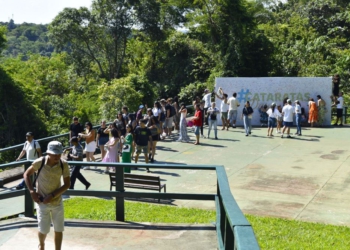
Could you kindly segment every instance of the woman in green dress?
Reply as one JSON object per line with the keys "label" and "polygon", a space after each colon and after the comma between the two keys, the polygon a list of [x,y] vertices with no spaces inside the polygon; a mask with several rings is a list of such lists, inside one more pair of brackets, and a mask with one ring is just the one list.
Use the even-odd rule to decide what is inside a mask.
{"label": "woman in green dress", "polygon": [[[124,143],[123,141],[122,159],[121,163],[131,163],[131,154],[133,150],[132,151],[133,137],[133,133],[132,135],[133,128],[131,124],[129,124],[126,126],[126,130],[127,130],[125,138],[123,138]],[[125,173],[129,173],[131,172],[130,167],[124,167],[124,171]]]}

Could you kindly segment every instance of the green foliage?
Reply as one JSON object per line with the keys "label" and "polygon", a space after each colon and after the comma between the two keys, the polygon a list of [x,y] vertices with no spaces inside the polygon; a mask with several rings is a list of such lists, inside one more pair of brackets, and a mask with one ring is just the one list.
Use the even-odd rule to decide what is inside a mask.
{"label": "green foliage", "polygon": [[6,27],[4,26],[0,26],[0,56],[2,51],[5,48],[7,39],[6,38],[5,33],[6,35]]}
{"label": "green foliage", "polygon": [[26,132],[31,131],[39,138],[47,135],[46,129],[44,123],[44,117],[43,112],[28,98],[28,94],[32,91],[24,89],[21,84],[16,81],[0,66],[0,144],[0,148],[7,146],[12,145],[16,142],[23,141]]}
{"label": "green foliage", "polygon": [[116,115],[117,111],[121,111],[123,106],[127,106],[131,112],[133,110],[138,110],[138,106],[141,104],[149,104],[151,107],[155,97],[153,86],[150,85],[145,77],[136,75],[130,75],[127,77],[113,80],[109,83],[103,83],[99,88],[99,94],[101,102],[100,110],[103,118],[109,120],[114,120]]}
{"label": "green foliage", "polygon": [[6,48],[3,53],[7,57],[16,57],[21,54],[25,60],[30,53],[37,53],[43,56],[49,56],[53,53],[54,49],[51,43],[48,39],[47,34],[47,25],[22,23],[24,24],[15,24],[12,18],[9,23],[0,23],[0,25],[7,26],[7,30],[6,34],[7,38],[7,44]]}

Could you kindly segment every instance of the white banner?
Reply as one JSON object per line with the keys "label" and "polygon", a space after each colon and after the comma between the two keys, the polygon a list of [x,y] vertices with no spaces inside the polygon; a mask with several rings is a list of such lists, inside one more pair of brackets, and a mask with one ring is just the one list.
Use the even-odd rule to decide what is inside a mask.
{"label": "white banner", "polygon": [[[237,93],[237,97],[236,97],[240,104],[239,109],[238,107],[237,125],[243,126],[243,122],[241,119],[242,110],[246,101],[249,101],[254,111],[252,121],[252,125],[261,125],[260,118],[259,108],[265,105],[269,106],[274,102],[278,105],[283,105],[283,100],[287,97],[292,100],[293,104],[295,100],[299,100],[302,108],[304,108],[308,118],[309,109],[308,104],[309,98],[313,98],[317,104],[317,95],[320,95],[326,103],[326,111],[324,123],[323,125],[331,125],[331,109],[332,81],[330,77],[277,77],[255,78],[249,78],[233,77],[231,78],[216,78],[215,92],[217,93],[220,87],[228,96],[229,99],[235,91]],[[221,100],[216,97],[216,105],[220,110]],[[218,122],[221,126],[221,118],[219,118]]]}

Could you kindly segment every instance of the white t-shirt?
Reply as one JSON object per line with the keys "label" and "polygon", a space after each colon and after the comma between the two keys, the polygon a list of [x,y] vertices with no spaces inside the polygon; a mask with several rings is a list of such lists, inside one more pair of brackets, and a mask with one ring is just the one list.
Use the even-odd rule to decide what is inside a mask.
{"label": "white t-shirt", "polygon": [[208,108],[211,107],[211,93],[209,93],[205,95],[203,95],[205,96],[201,99],[205,101],[204,108]]}
{"label": "white t-shirt", "polygon": [[343,107],[343,101],[344,103],[343,98],[341,95],[340,97],[337,98],[339,99],[337,99],[339,103],[337,105],[337,109],[342,109]]}
{"label": "white t-shirt", "polygon": [[283,114],[284,112],[283,121],[288,122],[293,122],[293,116],[294,110],[293,106],[289,105],[287,105],[283,107],[282,112]]}
{"label": "white t-shirt", "polygon": [[298,104],[296,104],[295,107],[295,113],[300,114],[301,114],[301,106]]}
{"label": "white t-shirt", "polygon": [[237,110],[237,109],[239,105],[239,103],[235,97],[230,97],[228,100],[229,106],[229,110]]}
{"label": "white t-shirt", "polygon": [[275,108],[273,112],[271,107],[269,110],[268,109],[266,113],[270,116],[268,117],[276,118],[281,116],[281,114],[275,106]]}
{"label": "white t-shirt", "polygon": [[221,103],[221,109],[220,107],[221,112],[227,112],[228,110],[228,105],[229,104],[225,103],[224,99]]}
{"label": "white t-shirt", "polygon": [[[24,144],[23,150],[27,152],[26,153],[27,160],[34,160],[38,158],[38,151],[36,154],[35,151],[40,148],[40,146],[38,142],[34,140],[33,140],[29,143],[27,140]],[[34,147],[34,143],[35,141],[35,145],[36,149]]]}
{"label": "white t-shirt", "polygon": [[153,115],[158,118],[158,117],[161,112],[161,110],[154,107],[152,110]]}

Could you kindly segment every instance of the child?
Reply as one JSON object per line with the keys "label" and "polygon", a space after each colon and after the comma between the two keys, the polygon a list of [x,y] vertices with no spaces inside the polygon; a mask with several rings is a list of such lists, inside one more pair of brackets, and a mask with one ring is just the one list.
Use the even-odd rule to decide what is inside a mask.
{"label": "child", "polygon": [[[141,150],[144,154],[146,164],[147,163],[149,162],[148,153],[149,153],[148,146],[149,140],[152,144],[152,135],[150,130],[146,127],[147,119],[142,119],[139,121],[139,125],[135,130],[134,135],[135,135],[134,139],[136,146],[136,150],[135,163],[137,163]],[[150,172],[148,167],[146,172]]]}
{"label": "child", "polygon": [[[278,116],[277,121],[277,133],[281,133],[281,130],[283,118],[282,116]],[[282,109],[281,105],[278,105],[277,108],[280,113],[282,112]]]}
{"label": "child", "polygon": [[267,128],[268,119],[267,108],[268,108],[266,104],[264,106],[260,107],[259,111],[260,115],[260,117],[261,127],[262,127],[266,126]]}
{"label": "child", "polygon": [[[70,141],[70,142],[73,146],[74,147],[64,150],[67,151],[72,151],[67,155],[74,161],[83,161],[83,149],[81,145],[80,145],[78,141],[78,137],[72,137]],[[84,177],[80,172],[81,166],[73,166],[73,169],[71,173],[70,186],[69,190],[70,189],[74,189],[76,179],[78,179],[81,183],[85,185],[85,189],[88,190],[88,189],[91,185]]]}

